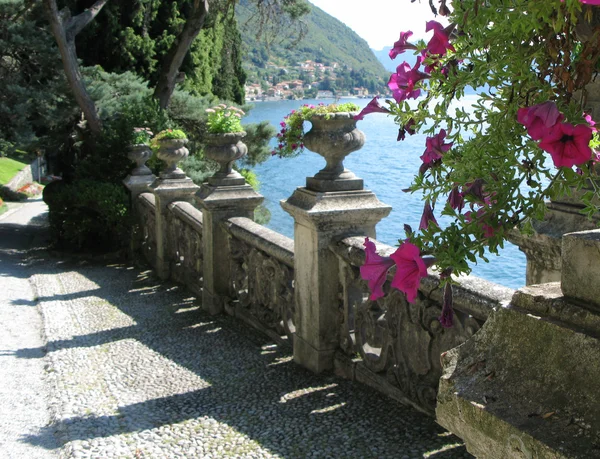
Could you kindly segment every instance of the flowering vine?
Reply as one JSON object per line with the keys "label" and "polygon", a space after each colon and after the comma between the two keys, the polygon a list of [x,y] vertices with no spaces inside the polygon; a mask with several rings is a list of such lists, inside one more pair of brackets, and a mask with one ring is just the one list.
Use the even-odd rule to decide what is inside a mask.
{"label": "flowering vine", "polygon": [[[440,321],[444,327],[452,324],[452,279],[448,274],[470,273],[469,263],[486,258],[486,250],[496,254],[515,226],[531,232],[531,220],[543,218],[546,201],[583,188],[582,212],[590,216],[599,210],[595,203],[599,197],[596,166],[598,155],[594,150],[600,145],[593,115],[587,112],[587,85],[592,84],[597,71],[600,54],[600,8],[600,0],[518,0],[508,3],[502,0],[463,0],[451,2],[443,1],[439,11],[448,17],[449,27],[432,20],[424,25],[430,39],[412,42],[413,31],[403,31],[389,54],[392,60],[408,52],[416,56],[416,64],[400,63],[388,82],[392,97],[383,104],[375,98],[355,119],[360,119],[370,113],[385,113],[394,118],[399,127],[398,141],[418,132],[426,135],[421,166],[407,192],[423,193],[424,207],[418,232],[408,228],[396,254],[389,258],[377,256],[372,241],[365,241],[367,259],[360,273],[369,283],[373,299],[381,298],[387,271],[395,264],[396,272],[391,285],[403,291],[411,303],[417,296],[418,280],[426,274],[420,261],[422,255],[434,255],[438,269],[443,273],[444,303]],[[451,218],[449,223],[438,224],[435,211]],[[591,32],[581,33],[585,25]]]}

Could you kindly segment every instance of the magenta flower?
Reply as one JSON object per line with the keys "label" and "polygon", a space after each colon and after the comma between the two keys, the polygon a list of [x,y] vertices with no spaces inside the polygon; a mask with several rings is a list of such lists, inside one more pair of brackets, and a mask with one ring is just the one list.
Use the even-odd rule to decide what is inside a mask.
{"label": "magenta flower", "polygon": [[455,51],[455,49],[450,42],[449,38],[455,26],[456,25],[452,24],[446,28],[436,21],[432,20],[427,22],[426,27],[426,32],[433,30],[434,34],[428,43],[426,49],[428,53],[442,56],[446,54],[448,50]]}
{"label": "magenta flower", "polygon": [[426,148],[424,153],[421,157],[424,164],[429,165],[435,161],[440,160],[445,152],[446,152],[452,147],[453,143],[444,143],[445,138],[447,133],[446,133],[445,129],[441,129],[439,133],[435,136],[426,138]]}
{"label": "magenta flower", "polygon": [[592,159],[592,151],[589,144],[593,134],[591,127],[587,125],[582,124],[575,126],[569,123],[558,123],[540,142],[538,146],[550,154],[556,167],[571,167],[575,165],[580,165]]}
{"label": "magenta flower", "polygon": [[396,73],[392,74],[388,82],[388,86],[392,91],[394,99],[398,102],[412,98],[416,98],[420,96],[420,89],[415,89],[415,84],[422,80],[430,77],[430,75],[418,70],[420,64],[418,60],[413,68],[406,62],[404,62],[397,67]]}
{"label": "magenta flower", "polygon": [[425,204],[424,208],[420,222],[419,227],[420,230],[426,230],[429,226],[430,223],[434,223],[437,226],[439,226],[436,220],[434,215],[433,210],[428,200]]}
{"label": "magenta flower", "polygon": [[409,37],[413,35],[413,31],[409,31],[405,32],[400,32],[400,36],[399,41],[395,42],[393,48],[389,52],[389,57],[393,60],[400,54],[404,53],[408,49],[412,50],[416,50],[417,48],[416,46],[408,42]]}
{"label": "magenta flower", "polygon": [[481,207],[475,212],[470,211],[470,212],[465,213],[465,218],[467,222],[476,221],[483,232],[483,237],[486,239],[493,237],[497,230],[500,229],[500,226],[493,226],[489,223],[490,215],[486,207]]}
{"label": "magenta flower", "polygon": [[365,250],[365,262],[360,268],[360,274],[363,279],[368,281],[368,286],[371,291],[370,300],[376,300],[384,295],[382,287],[386,280],[388,270],[395,264],[391,257],[383,257],[377,254],[375,244],[367,237],[364,242]]}
{"label": "magenta flower", "polygon": [[529,107],[520,108],[517,113],[517,121],[525,126],[530,137],[534,140],[539,140],[549,134],[553,127],[564,119],[564,115],[562,115],[553,101],[546,102]]}
{"label": "magenta flower", "polygon": [[451,191],[448,197],[448,202],[451,208],[460,212],[463,208],[465,204],[464,199],[464,194],[460,191],[456,185]]}
{"label": "magenta flower", "polygon": [[416,132],[415,126],[416,124],[413,118],[410,118],[405,125],[401,126],[398,133],[397,141],[401,141],[406,139],[405,138],[407,133],[410,135],[414,135]]}
{"label": "magenta flower", "polygon": [[585,121],[586,121],[591,128],[593,132],[597,132],[599,130],[595,127],[596,123],[589,114],[583,113]]}
{"label": "magenta flower", "polygon": [[391,284],[395,288],[405,293],[408,302],[413,304],[417,296],[418,288],[420,283],[420,279],[427,276],[427,268],[424,261],[420,256],[420,251],[418,247],[408,242],[404,242],[400,246],[391,256],[396,265],[396,272]]}
{"label": "magenta flower", "polygon": [[371,113],[390,113],[390,110],[380,105],[379,101],[377,97],[375,97],[367,104],[359,114],[354,116],[354,119],[358,121],[364,119],[364,116]]}
{"label": "magenta flower", "polygon": [[441,316],[439,318],[441,325],[445,328],[451,328],[453,325],[453,295],[451,283],[447,283],[444,288],[442,308]]}

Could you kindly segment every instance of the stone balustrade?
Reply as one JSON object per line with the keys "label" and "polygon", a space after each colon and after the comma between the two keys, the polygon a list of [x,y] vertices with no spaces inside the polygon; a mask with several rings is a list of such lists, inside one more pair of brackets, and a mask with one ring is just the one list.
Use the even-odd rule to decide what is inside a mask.
{"label": "stone balustrade", "polygon": [[[196,188],[186,177],[139,177],[125,182],[131,190],[133,207],[138,217],[137,247],[162,278],[168,277],[187,286],[198,298],[202,308],[210,314],[228,313],[261,330],[279,344],[292,346],[295,362],[315,372],[329,371],[365,384],[438,419],[441,424],[464,439],[470,451],[483,457],[600,457],[563,454],[555,439],[560,438],[568,450],[582,450],[564,436],[571,424],[560,424],[561,434],[546,429],[554,419],[584,419],[584,447],[600,451],[600,421],[599,358],[600,315],[598,283],[590,280],[600,278],[600,237],[598,232],[576,233],[563,238],[561,262],[563,272],[562,287],[557,283],[525,288],[517,291],[471,276],[461,278],[454,290],[455,326],[445,330],[439,323],[442,299],[439,278],[433,270],[421,281],[417,301],[410,305],[399,291],[388,291],[386,297],[370,302],[367,283],[360,278],[359,269],[365,260],[364,239],[369,235],[382,255],[390,255],[395,248],[376,242],[376,224],[392,210],[345,170],[340,162],[330,183],[311,178],[281,205],[295,220],[294,241],[253,221],[251,217],[263,198],[237,176],[230,179],[217,178]],[[524,408],[510,411],[520,402]],[[536,416],[526,420],[528,410]],[[582,284],[591,286],[582,293]]]}

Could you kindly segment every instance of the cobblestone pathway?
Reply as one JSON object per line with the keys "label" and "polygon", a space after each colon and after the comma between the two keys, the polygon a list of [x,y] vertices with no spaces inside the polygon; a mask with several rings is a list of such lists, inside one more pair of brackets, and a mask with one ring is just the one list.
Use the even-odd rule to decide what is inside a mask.
{"label": "cobblestone pathway", "polygon": [[439,459],[469,457],[457,438],[442,430],[432,419],[377,394],[363,386],[331,376],[316,376],[294,364],[288,350],[279,348],[234,319],[225,316],[213,317],[203,314],[187,292],[176,285],[159,281],[151,271],[127,265],[73,260],[63,261],[44,256],[30,261],[28,265],[47,340],[46,347],[19,350],[23,358],[45,352],[53,423],[23,437],[30,445],[50,445],[56,434],[62,446],[60,457],[91,458],[431,458]]}

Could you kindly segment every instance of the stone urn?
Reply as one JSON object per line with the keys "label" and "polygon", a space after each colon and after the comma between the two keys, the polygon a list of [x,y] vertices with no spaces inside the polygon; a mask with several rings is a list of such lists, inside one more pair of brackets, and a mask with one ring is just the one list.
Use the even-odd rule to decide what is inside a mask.
{"label": "stone urn", "polygon": [[245,184],[245,180],[238,172],[233,169],[234,162],[247,154],[247,146],[240,140],[246,136],[246,132],[237,132],[233,133],[225,133],[207,134],[205,139],[204,156],[213,160],[219,164],[219,170],[208,180],[209,184],[216,186],[237,185],[241,185]]}
{"label": "stone urn", "polygon": [[132,176],[139,176],[150,175],[153,173],[151,171],[145,164],[149,159],[152,155],[152,151],[148,145],[144,144],[136,144],[130,146],[127,156],[130,160],[136,163],[136,167],[131,173]]}
{"label": "stone urn", "polygon": [[363,181],[355,176],[352,172],[344,168],[343,161],[347,155],[362,148],[365,142],[365,134],[356,127],[355,113],[347,112],[326,114],[318,114],[309,119],[312,125],[311,130],[304,135],[304,145],[310,150],[322,156],[326,161],[326,166],[313,177],[307,178],[306,187],[311,190],[323,192],[332,191],[350,191],[363,189]]}
{"label": "stone urn", "polygon": [[182,179],[186,177],[185,173],[177,166],[178,162],[188,157],[189,153],[188,149],[184,146],[188,143],[188,139],[166,139],[156,140],[159,147],[157,155],[159,159],[165,162],[168,166],[160,173],[160,177],[164,179]]}

